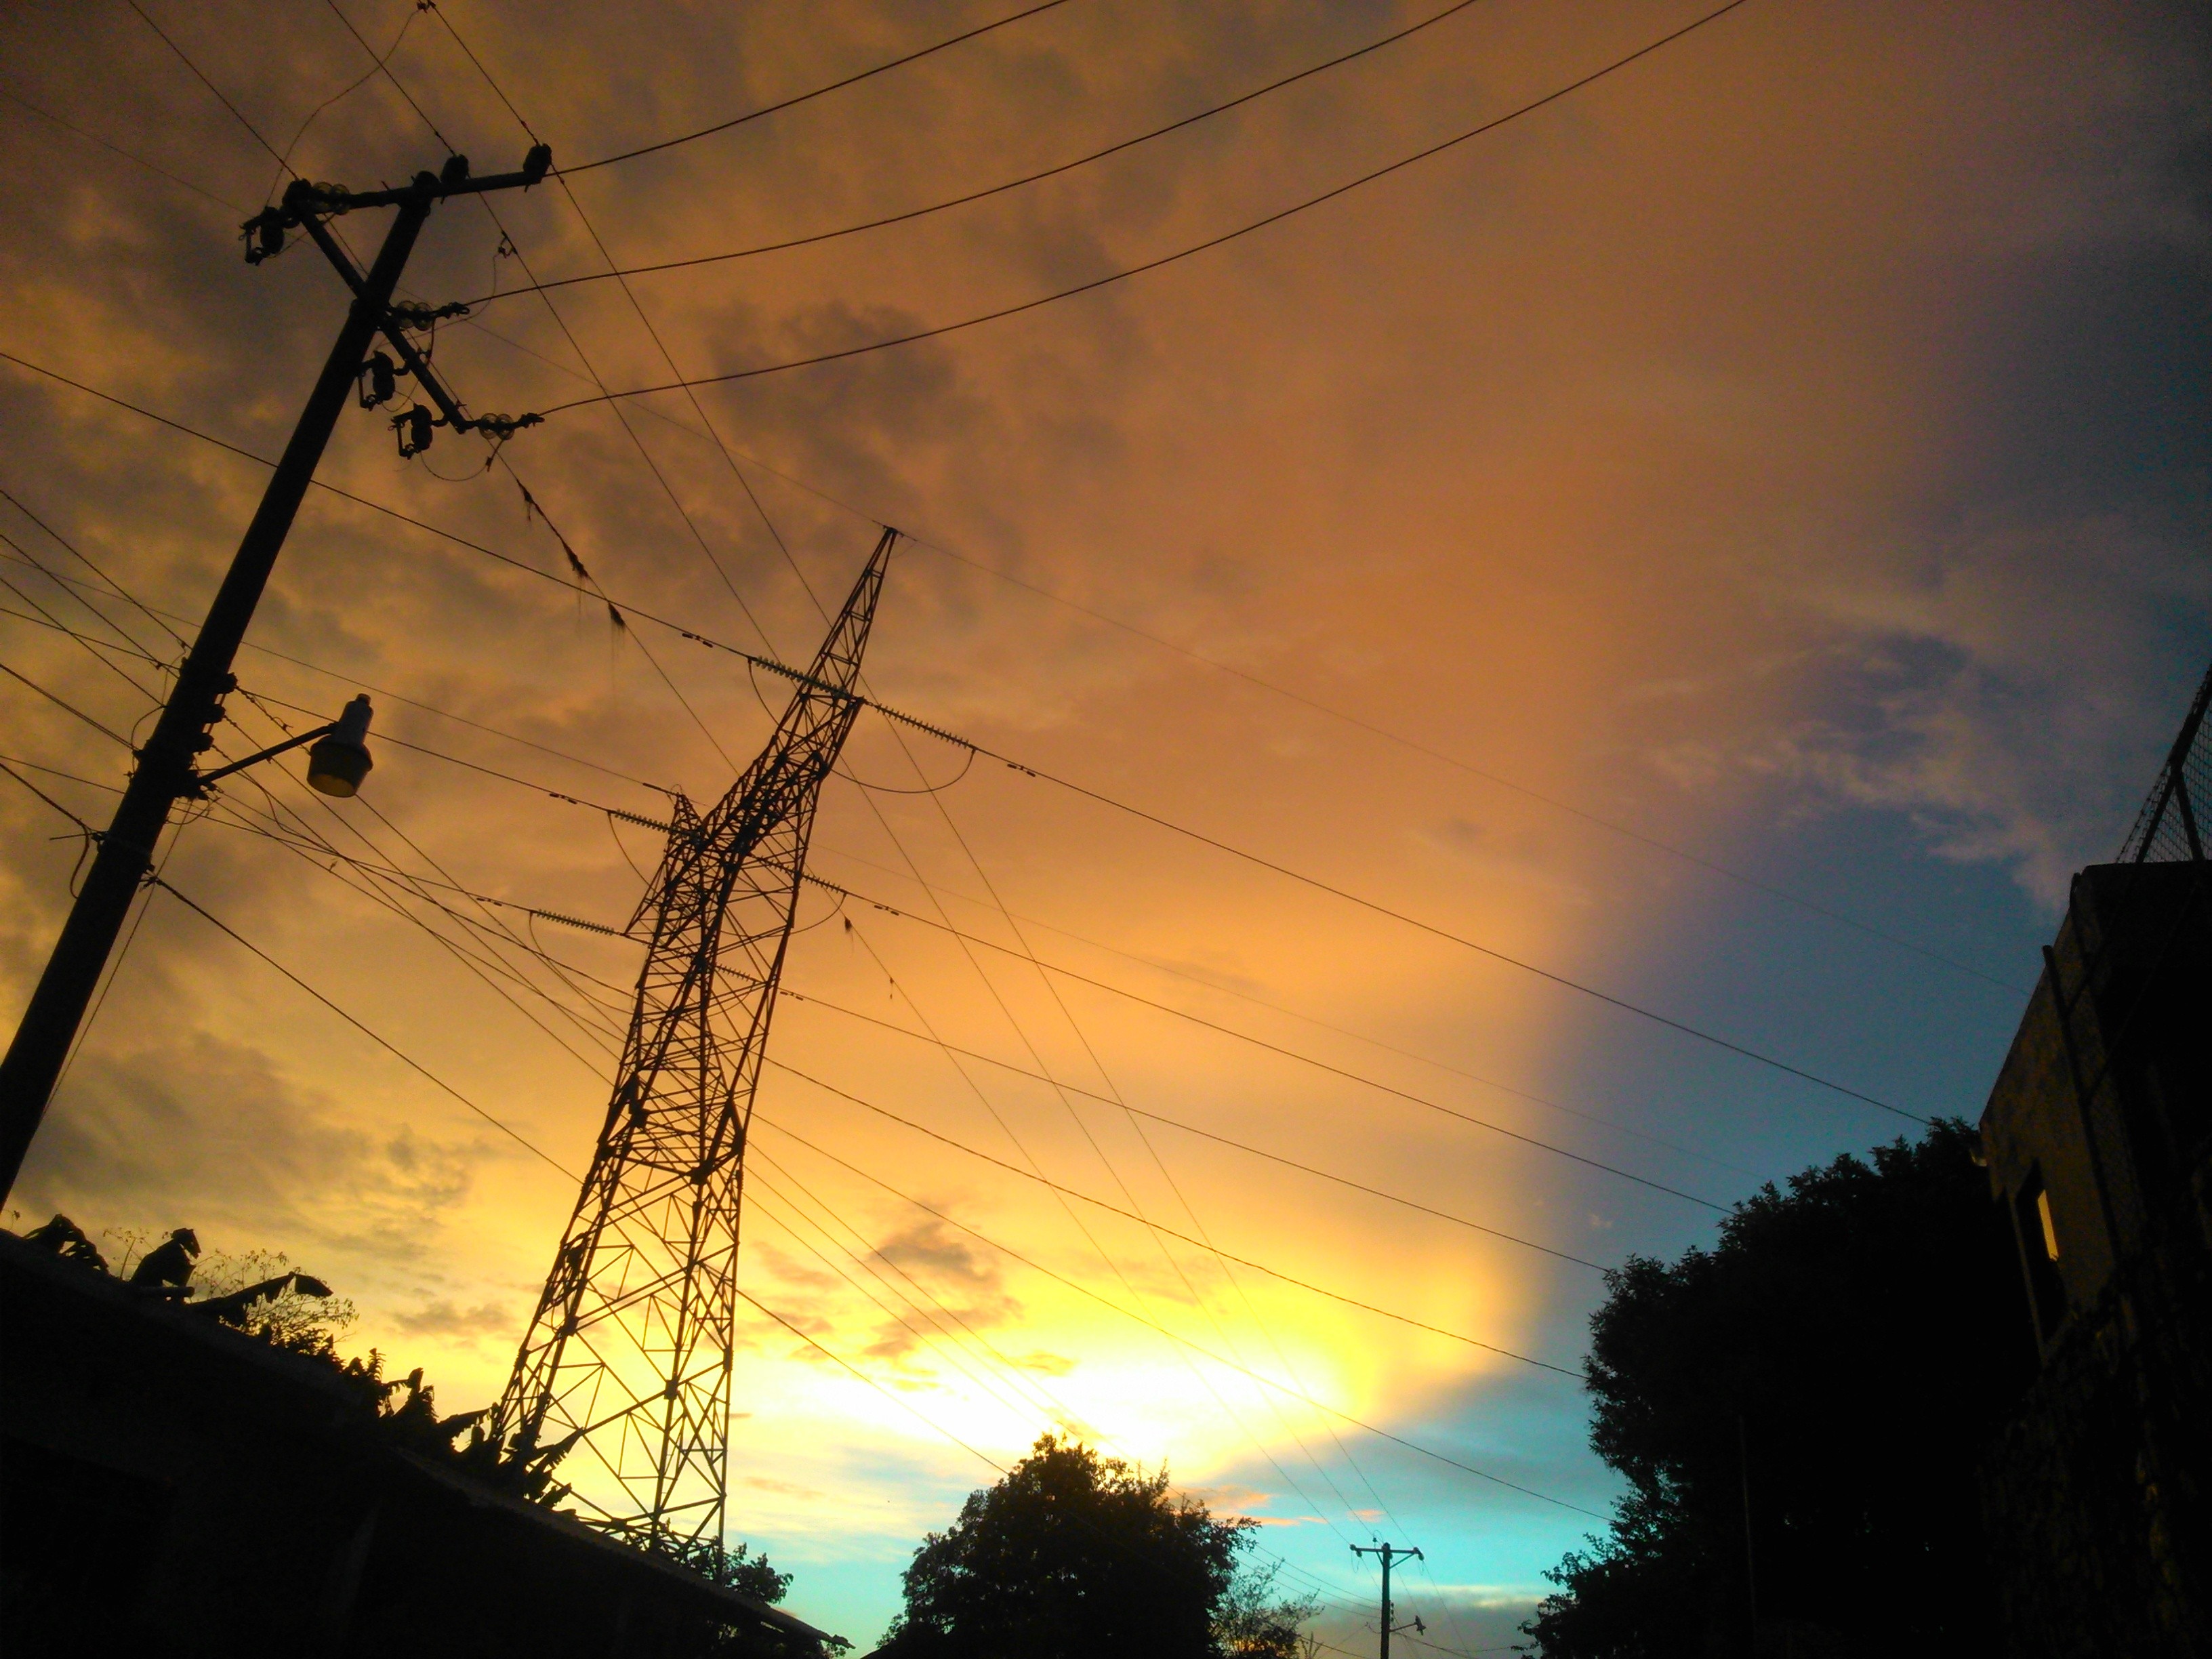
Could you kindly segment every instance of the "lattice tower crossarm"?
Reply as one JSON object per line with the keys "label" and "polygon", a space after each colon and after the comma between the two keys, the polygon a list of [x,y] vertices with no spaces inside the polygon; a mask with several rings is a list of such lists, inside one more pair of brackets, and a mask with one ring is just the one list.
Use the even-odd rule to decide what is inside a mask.
{"label": "lattice tower crossarm", "polygon": [[724,1522],[743,1163],[746,1136],[818,797],[861,705],[855,683],[896,532],[886,530],[763,750],[718,805],[702,817],[679,798],[663,860],[629,928],[648,943],[628,1035],[599,1144],[493,1424],[523,1454],[572,1443],[561,1471],[585,1519],[640,1545],[680,1555],[694,1545],[721,1542]]}

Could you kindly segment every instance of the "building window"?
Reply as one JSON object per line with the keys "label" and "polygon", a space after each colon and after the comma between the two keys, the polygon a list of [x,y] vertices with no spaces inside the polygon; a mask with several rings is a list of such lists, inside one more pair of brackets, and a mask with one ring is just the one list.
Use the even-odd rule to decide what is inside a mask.
{"label": "building window", "polygon": [[2038,1328],[2045,1342],[2054,1334],[2066,1311],[2065,1287],[2058,1269],[2060,1242],[2049,1197],[2039,1165],[2033,1165],[2014,1198],[2016,1226]]}

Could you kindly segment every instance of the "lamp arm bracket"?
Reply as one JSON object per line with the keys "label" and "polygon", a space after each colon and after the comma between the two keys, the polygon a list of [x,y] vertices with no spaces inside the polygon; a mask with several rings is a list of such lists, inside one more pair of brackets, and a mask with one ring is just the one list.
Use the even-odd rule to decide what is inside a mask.
{"label": "lamp arm bracket", "polygon": [[211,771],[194,774],[192,781],[194,794],[198,794],[209,784],[336,732],[337,724],[332,722],[300,733],[281,743]]}

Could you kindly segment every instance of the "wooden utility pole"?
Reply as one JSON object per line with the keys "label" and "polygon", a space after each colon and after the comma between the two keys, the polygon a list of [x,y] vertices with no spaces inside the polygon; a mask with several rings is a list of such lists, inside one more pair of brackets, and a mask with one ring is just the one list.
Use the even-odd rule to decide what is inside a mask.
{"label": "wooden utility pole", "polygon": [[1394,1626],[1394,1610],[1390,1590],[1390,1577],[1395,1560],[1425,1559],[1418,1547],[1402,1547],[1379,1542],[1370,1547],[1351,1546],[1354,1555],[1376,1555],[1381,1562],[1382,1576],[1380,1636],[1380,1659],[1389,1659],[1391,1636],[1398,1631],[1410,1629],[1425,1633],[1426,1628],[1418,1616],[1404,1626]]}
{"label": "wooden utility pole", "polygon": [[[247,262],[258,264],[283,249],[287,231],[302,228],[339,266],[356,297],[149,740],[136,754],[137,764],[107,830],[95,834],[95,855],[0,1068],[0,1200],[11,1190],[131,903],[151,873],[155,848],[175,802],[200,793],[197,758],[212,745],[211,728],[223,718],[222,699],[236,686],[232,664],[306,492],[375,336],[384,333],[443,416],[435,424],[505,434],[538,418],[467,417],[434,380],[404,332],[410,318],[395,317],[392,298],[421,229],[435,204],[449,197],[536,185],[550,170],[550,150],[533,148],[520,172],[471,179],[465,158],[453,155],[440,173],[420,173],[404,187],[355,194],[295,179],[281,201],[246,222]],[[356,273],[324,222],[339,214],[381,206],[397,211],[368,273]],[[365,404],[391,395],[391,364],[384,368]],[[418,410],[399,418],[417,436],[433,422]]]}

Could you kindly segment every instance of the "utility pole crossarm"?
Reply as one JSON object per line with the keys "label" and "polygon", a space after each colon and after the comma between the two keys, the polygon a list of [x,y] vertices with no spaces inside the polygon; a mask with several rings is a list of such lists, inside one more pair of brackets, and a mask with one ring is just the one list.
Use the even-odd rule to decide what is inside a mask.
{"label": "utility pole crossarm", "polygon": [[521,170],[471,179],[465,156],[450,155],[440,174],[418,173],[407,185],[367,192],[350,192],[342,186],[295,178],[281,201],[246,221],[243,228],[249,238],[248,263],[258,263],[282,250],[283,231],[304,224],[310,216],[337,216],[362,209],[402,205],[418,201],[433,203],[461,195],[482,194],[512,188],[529,188],[542,181],[550,169],[551,148],[540,143],[527,153]]}

